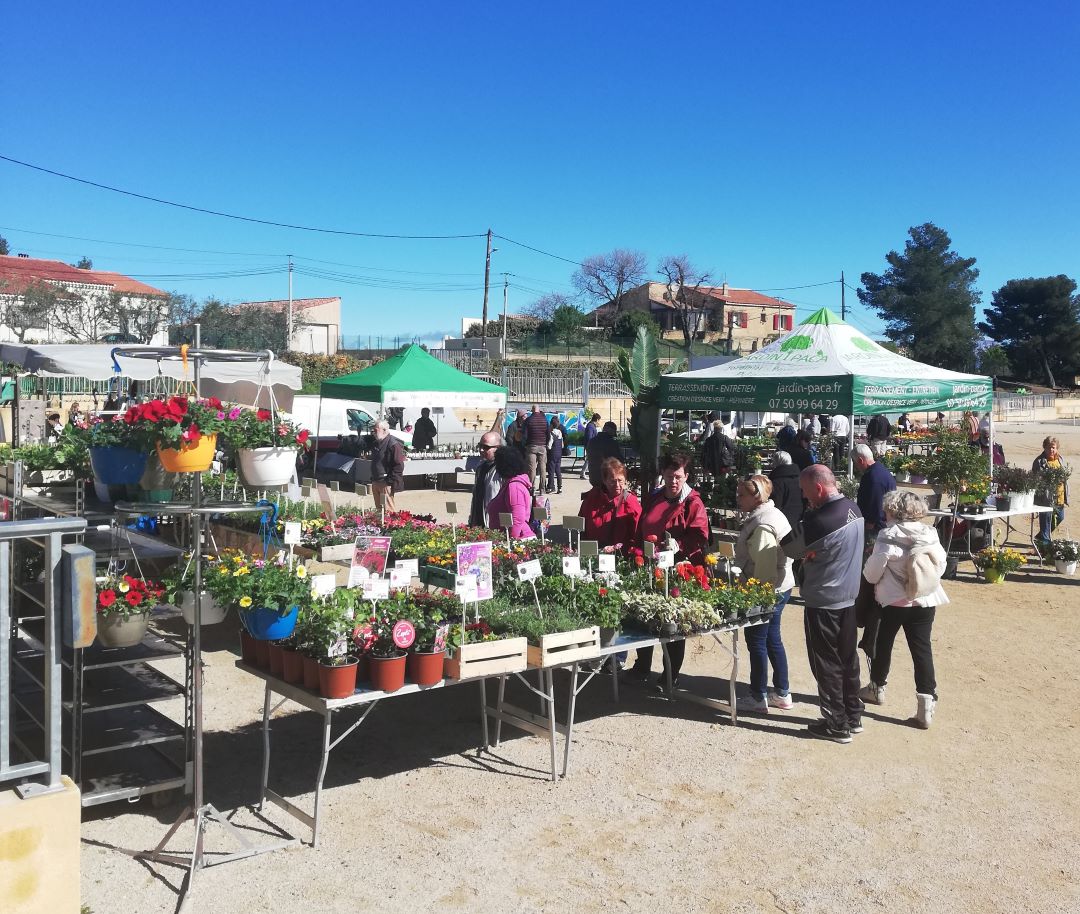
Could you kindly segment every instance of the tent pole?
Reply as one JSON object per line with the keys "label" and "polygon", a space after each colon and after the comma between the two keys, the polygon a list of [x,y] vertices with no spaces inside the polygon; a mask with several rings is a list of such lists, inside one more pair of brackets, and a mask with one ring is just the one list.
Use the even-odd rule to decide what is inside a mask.
{"label": "tent pole", "polygon": [[318,406],[316,427],[315,434],[315,447],[312,466],[312,472],[313,478],[317,473],[317,463],[319,448],[319,438],[321,427],[321,415],[323,400],[321,392]]}
{"label": "tent pole", "polygon": [[855,444],[855,417],[854,413],[849,418],[849,445],[847,457],[847,475],[849,479],[853,477],[853,451]]}
{"label": "tent pole", "polygon": [[992,486],[994,477],[994,450],[995,438],[993,408],[993,400],[991,397],[991,408],[989,412],[989,452],[988,456],[989,462],[989,476]]}

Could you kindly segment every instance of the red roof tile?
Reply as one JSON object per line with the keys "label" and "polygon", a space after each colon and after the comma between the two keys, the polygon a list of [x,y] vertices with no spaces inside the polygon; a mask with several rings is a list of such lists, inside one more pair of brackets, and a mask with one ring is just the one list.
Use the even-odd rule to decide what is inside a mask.
{"label": "red roof tile", "polygon": [[43,281],[58,284],[83,284],[100,286],[107,290],[147,296],[164,296],[168,293],[118,273],[79,269],[59,261],[0,255],[0,283],[4,284],[1,291],[19,293],[32,283]]}
{"label": "red roof tile", "polygon": [[789,302],[762,294],[753,290],[721,286],[711,288],[703,287],[698,291],[728,304],[757,306],[776,307],[783,309],[794,309],[795,305]]}
{"label": "red roof tile", "polygon": [[[236,303],[230,307],[234,308],[257,308],[272,311],[285,311],[288,306],[288,299],[280,300],[259,301]],[[340,297],[332,297],[328,298],[293,299],[293,311],[299,311],[314,308],[322,305],[340,302]]]}

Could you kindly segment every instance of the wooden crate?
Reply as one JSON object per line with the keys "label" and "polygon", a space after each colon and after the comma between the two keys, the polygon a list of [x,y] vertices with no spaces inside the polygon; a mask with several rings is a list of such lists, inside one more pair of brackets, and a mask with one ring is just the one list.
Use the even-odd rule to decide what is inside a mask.
{"label": "wooden crate", "polygon": [[543,636],[540,645],[528,645],[528,662],[530,667],[547,667],[571,663],[580,660],[595,658],[599,655],[600,647],[599,626],[592,627],[566,632],[555,633]]}
{"label": "wooden crate", "polygon": [[445,677],[453,679],[464,679],[524,671],[527,665],[527,640],[523,636],[492,641],[464,645],[452,656],[448,655],[444,663]]}

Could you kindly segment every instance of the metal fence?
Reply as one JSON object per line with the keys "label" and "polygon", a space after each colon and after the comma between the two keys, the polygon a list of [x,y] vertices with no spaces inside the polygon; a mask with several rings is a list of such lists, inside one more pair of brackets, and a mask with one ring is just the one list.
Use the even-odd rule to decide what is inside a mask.
{"label": "metal fence", "polygon": [[1034,419],[1036,409],[1056,409],[1057,399],[1056,394],[1012,395],[1005,395],[995,394],[994,399],[994,416],[997,421],[1022,421]]}
{"label": "metal fence", "polygon": [[[68,399],[76,397],[91,398],[96,390],[99,400],[104,401],[107,397],[110,390],[119,390],[120,394],[127,394],[132,381],[125,377],[120,377],[118,386],[115,380],[109,381],[95,380],[82,377],[46,377],[34,375],[22,375],[19,379],[20,397],[27,397],[43,395],[49,398],[58,397]],[[138,382],[139,395],[170,395],[176,392],[183,382],[177,379],[162,376],[151,380]]]}
{"label": "metal fence", "polygon": [[[0,783],[41,777],[41,783],[20,783],[15,789],[20,796],[25,797],[61,788],[62,727],[61,648],[65,591],[61,564],[63,535],[84,532],[87,522],[80,518],[51,518],[0,523]],[[22,739],[13,725],[12,708],[16,680],[11,647],[18,643],[13,636],[12,606],[13,582],[12,543],[17,540],[22,544],[42,549],[44,553],[44,587],[41,602],[44,634],[40,652],[40,668],[25,651],[18,659],[22,682],[29,684],[31,692],[41,691],[41,719],[36,721],[42,731],[41,741]],[[24,761],[13,761],[14,754],[22,754]]]}

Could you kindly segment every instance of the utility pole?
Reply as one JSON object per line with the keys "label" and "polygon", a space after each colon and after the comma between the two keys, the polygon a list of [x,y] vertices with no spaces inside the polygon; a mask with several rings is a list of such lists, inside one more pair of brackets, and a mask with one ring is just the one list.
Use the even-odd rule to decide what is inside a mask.
{"label": "utility pole", "polygon": [[846,295],[845,297],[846,287],[844,275],[844,270],[841,273],[841,316],[842,320],[846,320]]}
{"label": "utility pole", "polygon": [[492,250],[492,229],[487,230],[486,252],[482,317],[482,348],[486,348],[486,327],[488,311],[490,271],[490,266]]}
{"label": "utility pole", "polygon": [[503,310],[502,327],[502,359],[507,358],[507,311],[508,289],[508,278],[510,274],[503,272],[504,280]]}
{"label": "utility pole", "polygon": [[287,330],[286,351],[290,351],[292,347],[293,331],[293,264],[292,255],[288,253],[288,315]]}

